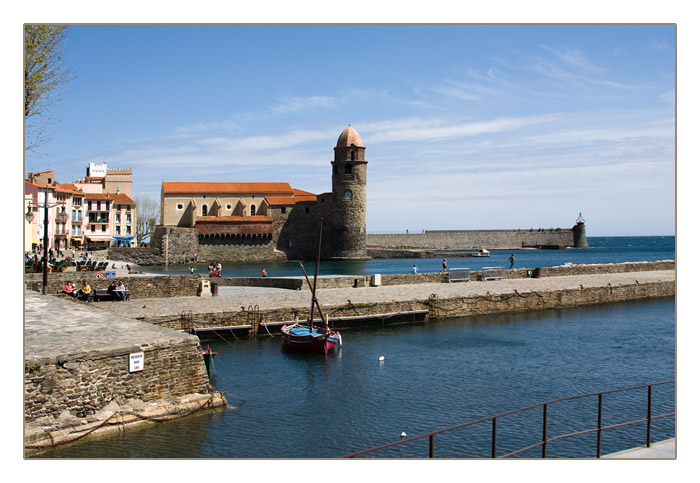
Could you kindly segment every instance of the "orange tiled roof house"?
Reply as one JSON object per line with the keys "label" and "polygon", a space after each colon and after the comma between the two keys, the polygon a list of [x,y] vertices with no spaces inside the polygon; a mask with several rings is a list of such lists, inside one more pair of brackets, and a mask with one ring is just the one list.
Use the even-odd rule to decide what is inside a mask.
{"label": "orange tiled roof house", "polygon": [[151,241],[154,248],[158,249],[167,264],[186,263],[190,261],[248,261],[306,259],[313,258],[320,216],[324,221],[322,255],[323,259],[366,259],[366,164],[362,142],[358,132],[349,126],[341,134],[336,145],[331,178],[333,191],[317,195],[294,188],[285,182],[163,182],[161,193],[161,225],[157,227]]}

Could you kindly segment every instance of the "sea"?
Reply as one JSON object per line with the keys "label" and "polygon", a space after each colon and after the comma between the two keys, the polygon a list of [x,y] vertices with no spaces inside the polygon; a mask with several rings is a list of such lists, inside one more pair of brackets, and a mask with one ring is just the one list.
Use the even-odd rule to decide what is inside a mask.
{"label": "sea", "polygon": [[[676,380],[676,307],[673,298],[587,307],[452,319],[406,326],[344,331],[342,348],[326,356],[296,352],[283,348],[280,337],[217,339],[204,342],[217,352],[212,369],[212,385],[227,395],[228,408],[198,413],[183,419],[127,431],[108,438],[73,443],[37,454],[33,458],[284,459],[330,459],[400,440],[403,432],[408,438],[555,399]],[[503,266],[512,252],[516,257],[516,267],[545,267],[565,264],[610,263],[675,259],[675,237],[590,237],[591,249],[493,251],[487,266]],[[491,424],[487,423],[436,436],[435,455],[440,458],[488,458],[491,453]],[[552,404],[548,411],[548,437],[597,426],[597,397]],[[542,410],[506,417],[498,421],[498,455],[535,443],[542,433]],[[348,265],[321,263],[321,274],[405,273],[415,262],[422,271],[439,271],[441,259],[377,260]],[[646,389],[604,395],[603,426],[645,418],[647,408]],[[604,431],[600,440],[603,455],[646,444],[646,425],[637,424]],[[595,458],[595,432],[548,443],[548,458]],[[366,458],[427,458],[428,439],[373,453]],[[666,414],[676,411],[675,383],[653,388],[653,414]],[[675,437],[675,417],[654,419],[651,434],[653,442]],[[482,259],[447,258],[451,267],[482,268]],[[242,264],[226,264],[224,270],[244,276],[262,267]],[[267,264],[268,271],[298,275],[298,264]],[[538,458],[541,451],[538,447],[517,457]],[[154,272],[178,273],[178,269],[159,267]]]}
{"label": "sea", "polygon": [[[582,249],[538,250],[534,249],[516,250],[491,250],[491,257],[456,257],[375,259],[364,261],[322,261],[319,267],[319,275],[350,275],[395,274],[410,273],[415,263],[420,273],[440,272],[443,258],[447,260],[448,268],[469,268],[473,270],[479,270],[485,267],[510,267],[509,259],[512,253],[515,257],[514,268],[529,268],[558,266],[568,264],[590,264],[669,260],[675,260],[675,236],[639,236],[637,237],[588,237],[590,249]],[[298,261],[278,262],[222,262],[221,277],[259,277],[264,267],[268,277],[302,276]],[[203,260],[198,264],[138,267],[144,273],[165,274],[188,274],[192,267],[197,274],[208,274],[209,263],[217,263],[217,260]],[[315,261],[303,261],[305,269],[309,275],[313,274]]]}

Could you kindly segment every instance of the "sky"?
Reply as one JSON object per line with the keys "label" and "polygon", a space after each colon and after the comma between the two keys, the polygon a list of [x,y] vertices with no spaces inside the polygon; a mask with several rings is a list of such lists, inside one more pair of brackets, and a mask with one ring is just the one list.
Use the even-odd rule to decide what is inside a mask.
{"label": "sky", "polygon": [[341,132],[351,124],[363,139],[368,163],[367,232],[371,233],[450,229],[491,229],[572,227],[581,212],[590,236],[667,235],[675,234],[676,158],[676,25],[85,25],[72,25],[66,43],[64,64],[76,75],[53,112],[59,120],[50,142],[25,157],[24,173],[54,169],[60,183],[84,177],[88,162],[107,162],[109,168],[133,168],[133,193],[159,199],[162,181],[288,182],[292,187],[318,194],[330,191],[333,149]]}

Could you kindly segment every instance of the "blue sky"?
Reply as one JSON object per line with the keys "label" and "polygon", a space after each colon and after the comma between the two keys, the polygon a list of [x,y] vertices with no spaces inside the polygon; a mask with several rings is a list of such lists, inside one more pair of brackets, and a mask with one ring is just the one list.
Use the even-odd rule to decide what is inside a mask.
{"label": "blue sky", "polygon": [[41,156],[26,156],[24,172],[56,169],[58,180],[66,182],[84,176],[86,163],[106,161],[110,167],[133,167],[135,193],[159,198],[161,181],[286,181],[296,188],[317,193],[330,191],[330,163],[338,136],[351,123],[364,140],[368,163],[367,232],[433,229],[491,229],[571,227],[581,211],[587,222],[589,235],[672,235],[675,231],[675,26],[663,25],[73,25],[67,42],[65,63],[77,75],[55,110],[61,121]]}

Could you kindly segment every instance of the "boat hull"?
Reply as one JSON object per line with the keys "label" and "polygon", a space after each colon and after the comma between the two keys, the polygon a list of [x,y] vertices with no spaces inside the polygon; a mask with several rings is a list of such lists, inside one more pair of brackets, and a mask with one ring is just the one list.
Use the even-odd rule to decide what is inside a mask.
{"label": "boat hull", "polygon": [[311,352],[326,353],[332,350],[338,345],[339,339],[339,334],[330,330],[326,332],[315,327],[309,328],[305,326],[295,325],[284,325],[281,330],[282,335],[285,346],[292,348]]}

